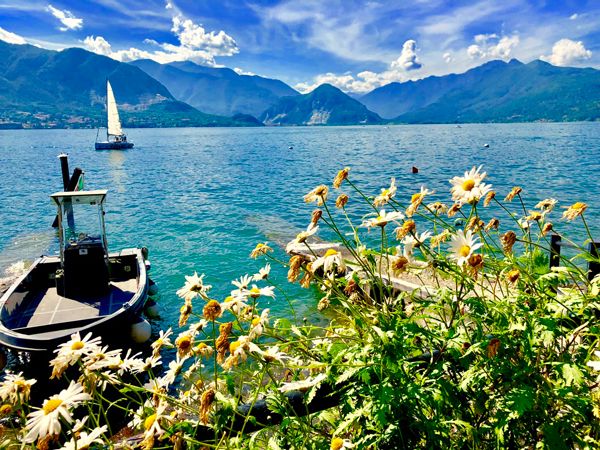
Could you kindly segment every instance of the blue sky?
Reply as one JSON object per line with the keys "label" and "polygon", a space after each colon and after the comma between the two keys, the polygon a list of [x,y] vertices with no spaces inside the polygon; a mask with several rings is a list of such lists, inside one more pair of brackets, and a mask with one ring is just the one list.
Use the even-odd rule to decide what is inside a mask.
{"label": "blue sky", "polygon": [[464,71],[489,60],[516,58],[525,62],[540,58],[556,65],[600,68],[600,1],[564,1],[482,0],[460,1],[423,0],[394,1],[324,0],[85,0],[0,0],[0,39],[14,43],[29,43],[51,49],[79,46],[124,61],[149,57],[160,62],[191,60],[201,64],[231,67],[242,73],[250,73],[280,79],[305,92],[323,82],[330,82],[347,91],[364,92],[388,83]]}

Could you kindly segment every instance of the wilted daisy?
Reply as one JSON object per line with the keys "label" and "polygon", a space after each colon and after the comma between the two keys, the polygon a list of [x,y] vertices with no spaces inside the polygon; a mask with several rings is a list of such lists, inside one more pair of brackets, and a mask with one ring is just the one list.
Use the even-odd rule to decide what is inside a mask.
{"label": "wilted daisy", "polygon": [[61,432],[61,417],[68,423],[72,423],[73,419],[71,415],[70,410],[82,402],[91,399],[90,395],[84,392],[81,384],[71,381],[68,388],[44,401],[42,408],[32,412],[28,415],[26,427],[28,433],[24,438],[24,442],[30,443],[41,437],[58,434]]}
{"label": "wilted daisy", "polygon": [[325,185],[320,185],[304,196],[304,201],[307,203],[316,202],[319,207],[327,200],[328,191],[328,187]]}
{"label": "wilted daisy", "polygon": [[312,264],[312,270],[315,271],[322,266],[325,273],[329,272],[335,267],[337,268],[337,272],[340,273],[344,272],[346,268],[341,252],[334,249],[328,249],[324,255],[315,259]]}
{"label": "wilted daisy", "polygon": [[395,178],[392,177],[390,187],[385,189],[382,189],[380,194],[375,197],[373,204],[376,206],[381,206],[389,202],[394,196],[396,194],[397,188],[395,184]]}
{"label": "wilted daisy", "polygon": [[361,225],[370,228],[376,226],[382,227],[386,226],[390,222],[394,222],[400,220],[404,218],[404,214],[400,212],[394,211],[390,213],[386,213],[383,208],[376,217],[365,220],[363,222]]}
{"label": "wilted daisy", "polygon": [[437,201],[427,205],[427,208],[432,211],[436,214],[440,214],[444,213],[448,211],[448,206],[438,201]]}
{"label": "wilted daisy", "polygon": [[544,211],[549,212],[553,210],[555,205],[557,204],[557,200],[553,198],[548,198],[538,202],[535,206],[535,208],[541,209]]}
{"label": "wilted daisy", "polygon": [[512,189],[509,193],[505,198],[504,200],[508,202],[512,201],[514,198],[522,192],[522,188],[518,186],[516,186],[512,188]]}
{"label": "wilted daisy", "polygon": [[308,238],[313,235],[318,231],[319,226],[313,226],[315,227],[310,227],[306,230],[301,232],[297,234],[296,238],[294,240],[287,244],[286,248],[286,252],[290,252],[294,246],[301,243],[305,243]]}
{"label": "wilted daisy", "polygon": [[349,199],[348,195],[344,194],[340,194],[337,198],[335,204],[336,207],[339,208],[344,208],[347,203]]}
{"label": "wilted daisy", "polygon": [[72,437],[70,441],[66,442],[60,450],[84,450],[89,448],[92,444],[97,443],[102,444],[103,442],[100,437],[108,430],[106,425],[95,429],[90,432],[82,431],[78,432],[76,436]]}
{"label": "wilted daisy", "polygon": [[215,300],[211,300],[203,307],[203,314],[206,320],[213,321],[222,315],[222,310],[219,302]]}
{"label": "wilted daisy", "polygon": [[577,202],[572,205],[563,213],[562,217],[565,219],[570,221],[583,214],[583,213],[587,208],[587,204],[586,204],[582,202]]}
{"label": "wilted daisy", "polygon": [[335,178],[333,182],[333,187],[337,189],[341,186],[342,182],[347,179],[350,169],[350,167],[345,167],[345,168],[339,171]]}
{"label": "wilted daisy", "polygon": [[255,248],[254,248],[250,254],[250,257],[255,259],[256,258],[261,255],[265,255],[269,252],[273,252],[273,249],[266,244],[268,243],[258,243]]}
{"label": "wilted daisy", "polygon": [[516,242],[516,238],[517,238],[516,234],[512,231],[508,231],[499,237],[504,251],[506,253],[511,253],[513,247]]}
{"label": "wilted daisy", "polygon": [[477,242],[478,238],[474,236],[470,230],[465,233],[463,230],[457,230],[456,234],[453,235],[450,244],[450,248],[452,252],[451,257],[456,260],[457,264],[460,266],[467,264],[469,259],[473,252],[482,246],[482,243]]}
{"label": "wilted daisy", "polygon": [[408,217],[412,217],[427,195],[433,194],[435,192],[425,188],[425,187],[421,185],[420,192],[413,194],[411,198],[411,203],[406,210],[406,214]]}
{"label": "wilted daisy", "polygon": [[396,239],[401,240],[411,232],[413,232],[416,228],[416,223],[411,218],[403,223],[403,225],[395,230],[396,235]]}
{"label": "wilted daisy", "polygon": [[159,336],[151,345],[154,354],[158,353],[162,347],[167,346],[172,346],[170,339],[170,337],[173,333],[172,329],[168,328],[166,332],[162,330],[159,331]]}
{"label": "wilted daisy", "polygon": [[469,171],[465,173],[463,177],[454,177],[449,181],[452,185],[451,191],[453,200],[459,204],[470,203],[476,203],[479,199],[487,194],[491,190],[491,186],[483,183],[483,179],[488,175],[484,172],[480,173],[482,166],[478,167],[479,168],[474,167]]}
{"label": "wilted daisy", "polygon": [[207,292],[212,286],[203,284],[204,274],[198,276],[196,271],[193,276],[185,276],[186,282],[182,288],[177,291],[177,295],[180,297],[190,301],[194,299],[195,297],[200,296],[206,299],[207,297]]}
{"label": "wilted daisy", "polygon": [[29,398],[31,386],[38,381],[34,379],[26,379],[22,376],[22,372],[16,373],[7,372],[4,379],[0,384],[0,397],[3,401],[7,401],[13,404],[21,403],[25,403]]}
{"label": "wilted daisy", "polygon": [[190,332],[185,332],[180,334],[177,338],[175,342],[175,346],[178,352],[178,356],[182,357],[187,355],[192,352],[193,341],[193,337]]}

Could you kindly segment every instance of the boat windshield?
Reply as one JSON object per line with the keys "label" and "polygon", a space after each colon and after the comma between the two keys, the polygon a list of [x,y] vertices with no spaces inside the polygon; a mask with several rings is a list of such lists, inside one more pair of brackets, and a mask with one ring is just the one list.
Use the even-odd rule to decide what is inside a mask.
{"label": "boat windshield", "polygon": [[61,205],[61,209],[63,238],[63,244],[65,248],[73,245],[84,244],[101,243],[105,246],[103,235],[103,212],[99,205],[81,204],[75,204],[69,199],[64,199]]}

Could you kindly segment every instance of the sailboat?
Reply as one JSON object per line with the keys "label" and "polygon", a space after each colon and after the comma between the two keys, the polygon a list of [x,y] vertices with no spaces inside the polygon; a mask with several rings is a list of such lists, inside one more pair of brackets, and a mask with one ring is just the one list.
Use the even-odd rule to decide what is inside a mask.
{"label": "sailboat", "polygon": [[107,130],[106,141],[99,143],[96,139],[95,146],[95,150],[127,149],[131,148],[135,145],[127,140],[127,138],[122,129],[116,102],[110,82],[107,79],[107,94],[106,98],[107,118]]}

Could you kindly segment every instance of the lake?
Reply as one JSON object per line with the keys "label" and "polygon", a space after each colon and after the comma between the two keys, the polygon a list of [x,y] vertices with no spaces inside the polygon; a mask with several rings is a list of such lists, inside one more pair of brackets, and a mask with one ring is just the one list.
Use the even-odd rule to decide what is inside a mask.
{"label": "lake", "polygon": [[[213,295],[222,300],[233,287],[230,281],[246,273],[254,273],[263,263],[247,258],[257,242],[268,241],[277,249],[276,255],[285,258],[281,247],[308,223],[313,206],[304,204],[301,197],[318,184],[330,183],[339,169],[350,165],[352,179],[374,195],[389,184],[390,177],[396,177],[399,197],[405,200],[422,185],[435,190],[439,199],[449,202],[449,178],[483,163],[489,181],[502,197],[517,183],[531,206],[547,197],[556,197],[563,207],[582,200],[590,205],[585,215],[595,235],[600,238],[600,123],[532,124],[495,124],[344,127],[128,129],[128,135],[136,148],[126,151],[94,151],[95,130],[28,130],[0,131],[0,274],[20,260],[32,260],[40,254],[58,250],[56,235],[50,227],[55,211],[48,195],[63,188],[57,154],[67,151],[71,168],[84,168],[86,189],[109,189],[106,220],[110,248],[148,246],[153,267],[150,275],[160,287],[161,328],[176,325],[181,303],[174,293],[184,282],[184,274],[206,273],[205,281],[213,285]],[[299,317],[316,314],[315,292],[286,287],[287,297],[279,290],[275,299],[260,304],[282,314],[290,300]],[[275,284],[284,284],[286,269],[280,268],[272,273]],[[411,174],[411,166],[419,167],[419,174]]]}

